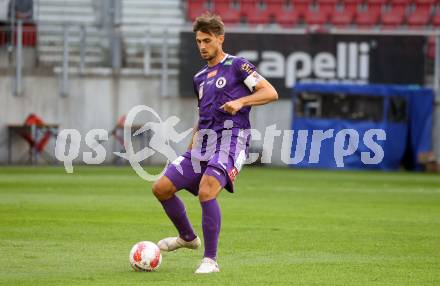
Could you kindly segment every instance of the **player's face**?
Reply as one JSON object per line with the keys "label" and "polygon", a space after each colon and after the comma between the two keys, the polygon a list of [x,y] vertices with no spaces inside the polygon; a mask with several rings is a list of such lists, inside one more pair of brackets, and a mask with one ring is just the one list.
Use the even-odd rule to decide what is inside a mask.
{"label": "player's face", "polygon": [[221,50],[222,45],[224,40],[224,35],[217,36],[213,34],[209,34],[201,32],[202,31],[197,31],[196,34],[196,41],[202,58],[207,61],[214,59]]}

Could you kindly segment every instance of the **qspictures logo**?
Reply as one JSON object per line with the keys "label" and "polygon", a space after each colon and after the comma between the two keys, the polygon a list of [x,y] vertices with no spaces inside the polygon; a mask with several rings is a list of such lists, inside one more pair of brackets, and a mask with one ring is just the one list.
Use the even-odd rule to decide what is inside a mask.
{"label": "qspictures logo", "polygon": [[[209,160],[218,153],[220,153],[220,165],[228,163],[228,154],[234,149],[235,168],[239,171],[244,164],[251,164],[260,159],[262,163],[268,164],[272,163],[273,152],[276,140],[281,140],[281,161],[287,165],[295,165],[307,160],[309,164],[319,163],[322,143],[325,140],[333,140],[333,156],[336,166],[341,168],[345,166],[344,159],[354,154],[358,149],[361,141],[369,151],[362,151],[360,158],[363,164],[368,165],[380,164],[384,157],[384,151],[379,141],[386,141],[386,132],[382,129],[370,129],[362,134],[353,129],[342,129],[337,132],[333,129],[323,130],[278,130],[275,125],[267,126],[263,134],[258,129],[240,129],[238,134],[233,132],[233,124],[232,120],[226,120],[221,132],[208,129],[202,129],[195,132],[195,138],[192,149],[190,150],[193,173],[201,173],[200,162]],[[125,152],[113,152],[113,154],[127,161],[138,176],[147,181],[154,181],[164,174],[167,164],[173,164],[179,172],[184,173],[179,163],[184,159],[172,148],[171,143],[182,143],[193,132],[191,128],[179,133],[176,128],[180,121],[179,117],[173,116],[163,120],[155,110],[147,106],[139,105],[132,108],[127,115],[124,126],[124,142]],[[75,129],[64,129],[59,134],[56,141],[55,154],[56,158],[63,163],[67,173],[74,173],[73,161],[79,157],[80,149],[83,139],[79,131]],[[98,165],[104,163],[108,152],[101,143],[109,139],[108,131],[103,129],[91,129],[84,138],[84,142],[90,150],[82,153],[82,161],[89,165]],[[148,173],[140,163],[157,153],[162,155],[168,160],[160,173],[155,175]],[[151,131],[152,135],[147,146],[136,152],[133,146],[132,138],[140,135],[147,131]],[[132,129],[136,116],[142,112],[148,113],[154,117],[153,121],[147,122],[132,134]],[[251,141],[262,141],[263,150],[261,154],[253,153],[245,154],[246,144]],[[295,131],[297,136],[295,149],[293,147]],[[311,146],[307,158],[306,147]],[[312,139],[309,146],[308,142],[309,136]],[[220,147],[215,143],[221,141]]]}

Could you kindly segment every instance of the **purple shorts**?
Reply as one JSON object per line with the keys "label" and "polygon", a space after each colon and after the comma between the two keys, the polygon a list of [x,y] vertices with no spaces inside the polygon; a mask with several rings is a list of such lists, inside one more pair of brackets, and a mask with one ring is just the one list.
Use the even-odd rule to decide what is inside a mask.
{"label": "purple shorts", "polygon": [[249,133],[242,132],[238,129],[233,131],[233,135],[228,150],[220,144],[221,138],[218,139],[219,143],[216,147],[215,151],[209,158],[203,159],[199,159],[192,151],[188,151],[168,165],[164,175],[171,180],[177,190],[185,189],[197,196],[201,179],[203,175],[214,176],[219,182],[221,187],[232,193],[234,192],[234,181],[246,159],[250,138]]}

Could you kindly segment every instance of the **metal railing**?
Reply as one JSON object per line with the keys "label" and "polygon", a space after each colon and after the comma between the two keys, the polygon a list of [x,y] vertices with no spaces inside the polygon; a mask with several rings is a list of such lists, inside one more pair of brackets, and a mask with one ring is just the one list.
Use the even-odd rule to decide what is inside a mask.
{"label": "metal railing", "polygon": [[0,57],[2,61],[7,61],[6,69],[14,69],[13,86],[13,95],[21,95],[23,91],[23,79],[24,57],[24,48],[28,48],[35,49],[37,42],[37,32],[35,26],[29,23],[24,23],[20,20],[15,22],[15,25],[12,29],[8,26],[0,27]]}
{"label": "metal railing", "polygon": [[[102,47],[102,52],[108,55],[106,60],[93,65],[87,62],[88,55],[87,51],[90,44],[90,26],[64,23],[61,37],[62,45],[62,53],[55,72],[60,75],[60,94],[66,96],[69,92],[69,74],[76,74],[103,73],[110,74],[110,73],[126,75],[132,74],[140,76],[160,76],[160,95],[167,96],[169,92],[168,87],[169,77],[177,74],[177,69],[170,61],[170,47],[179,48],[174,44],[170,45],[170,34],[165,27],[160,37],[153,37],[151,31],[146,27],[140,49],[142,53],[142,63],[131,69],[124,65],[124,48],[123,41],[125,36],[121,30],[119,24],[115,25],[110,31],[106,30],[98,31],[98,40],[103,42]],[[7,47],[8,54],[13,55],[15,72],[14,77],[14,94],[18,95],[22,93],[23,61],[23,47],[34,47],[37,59],[40,55],[39,46],[40,32],[38,28],[38,22],[24,22],[19,20],[10,25],[0,27],[0,47]],[[435,37],[435,57],[431,60],[433,76],[432,86],[438,92],[440,88],[440,31],[434,30],[402,31],[403,30],[388,31],[353,29],[330,29],[326,32],[333,34],[357,34],[386,35],[422,35],[428,37]],[[265,30],[248,28],[233,29],[228,31],[252,33],[273,33],[300,34],[311,33],[305,29],[269,29]],[[72,54],[73,46],[79,54],[77,64],[72,66]],[[120,44],[119,48],[113,48],[116,42]],[[75,37],[75,43],[71,40]],[[96,38],[96,28],[94,37]]]}

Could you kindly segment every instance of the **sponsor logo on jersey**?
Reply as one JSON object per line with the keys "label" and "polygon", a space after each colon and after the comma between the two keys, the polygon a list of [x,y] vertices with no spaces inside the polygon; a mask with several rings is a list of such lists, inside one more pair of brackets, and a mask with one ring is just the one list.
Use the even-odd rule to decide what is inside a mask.
{"label": "sponsor logo on jersey", "polygon": [[215,76],[216,75],[217,75],[218,70],[214,70],[214,71],[209,72],[207,76],[207,80],[208,79]]}
{"label": "sponsor logo on jersey", "polygon": [[216,87],[219,88],[223,88],[226,84],[226,79],[223,77],[219,77],[216,81]]}
{"label": "sponsor logo on jersey", "polygon": [[231,181],[232,182],[234,182],[235,179],[238,174],[238,171],[236,167],[233,167],[228,174]]}
{"label": "sponsor logo on jersey", "polygon": [[250,75],[253,71],[252,67],[247,63],[245,63],[241,65],[241,69],[246,72]]}

